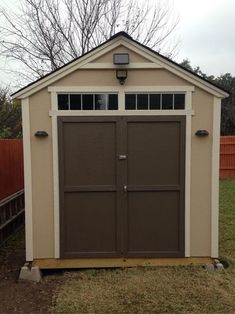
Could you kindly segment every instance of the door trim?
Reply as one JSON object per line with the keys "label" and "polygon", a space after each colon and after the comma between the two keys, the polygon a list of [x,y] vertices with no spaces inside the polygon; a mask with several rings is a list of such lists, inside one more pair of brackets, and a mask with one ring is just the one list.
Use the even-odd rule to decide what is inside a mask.
{"label": "door trim", "polygon": [[[191,230],[190,225],[190,210],[191,188],[191,125],[192,115],[194,115],[192,108],[192,91],[186,91],[185,110],[180,110],[181,115],[186,117],[186,128],[185,155],[185,257],[191,257],[190,238],[190,234]],[[54,258],[60,259],[60,222],[59,215],[60,211],[59,206],[59,178],[58,155],[58,130],[57,119],[58,115],[57,104],[57,96],[56,92],[51,92],[51,111],[49,111],[49,114],[52,118],[52,133],[53,155],[53,175],[54,197]],[[127,115],[134,116],[138,115],[137,110],[133,113],[129,113],[126,111],[118,112],[120,111],[115,112],[116,115]],[[143,115],[150,114],[154,116],[162,115],[164,113],[159,111],[150,113],[141,111],[139,115]],[[168,111],[168,116],[174,115],[174,111]],[[101,116],[107,115],[103,111],[98,114]],[[92,117],[93,111],[88,114]],[[88,112],[83,114],[87,116]],[[81,116],[80,112],[77,116]]]}

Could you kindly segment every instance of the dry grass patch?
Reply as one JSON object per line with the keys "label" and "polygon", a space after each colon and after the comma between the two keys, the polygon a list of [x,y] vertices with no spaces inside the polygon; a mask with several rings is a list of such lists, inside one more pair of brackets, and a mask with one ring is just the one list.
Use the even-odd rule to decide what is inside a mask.
{"label": "dry grass patch", "polygon": [[65,283],[58,289],[54,299],[54,303],[53,312],[59,313],[154,313],[235,313],[235,180],[225,180],[220,182],[220,251],[223,258],[229,262],[230,267],[224,271],[218,271],[211,273],[206,272],[202,267],[168,267],[146,268],[119,269],[113,270],[94,270],[71,272],[66,273],[64,277]]}
{"label": "dry grass patch", "polygon": [[235,293],[235,274],[233,270],[229,270],[221,272],[208,273],[203,269],[199,267],[159,267],[157,268],[139,268],[112,270],[91,270],[79,272],[66,273],[67,281],[59,291],[54,301],[55,303],[54,311],[57,313],[141,313],[145,312],[164,313],[186,313],[190,312],[199,313],[235,313],[234,297]]}

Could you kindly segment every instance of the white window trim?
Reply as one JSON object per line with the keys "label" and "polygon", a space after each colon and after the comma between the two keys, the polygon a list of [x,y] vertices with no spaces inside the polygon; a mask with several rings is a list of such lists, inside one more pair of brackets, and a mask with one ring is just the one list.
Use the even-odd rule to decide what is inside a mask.
{"label": "white window trim", "polygon": [[25,205],[25,234],[26,240],[25,238],[26,244],[26,261],[33,261],[33,224],[32,201],[32,175],[31,152],[30,129],[30,119],[29,102],[29,98],[24,98],[26,99],[22,99],[22,114],[23,136],[23,142],[24,164],[24,183]]}
{"label": "white window trim", "polygon": [[114,86],[49,86],[48,88],[48,92],[67,93],[71,92],[72,93],[84,93],[89,92],[91,93],[96,92],[100,92],[109,93],[107,92],[117,93],[121,91],[128,92],[138,93],[143,92],[156,92],[156,93],[160,92],[164,93],[165,92],[191,92],[195,91],[195,90],[194,86],[185,86],[181,85],[177,86],[129,86],[121,85],[117,86],[118,85]]}
{"label": "white window trim", "polygon": [[[195,89],[191,87],[187,90],[184,89],[178,90],[168,86],[169,89],[165,90],[162,88],[158,88],[154,87],[155,89],[146,86],[142,89],[139,87],[123,88],[120,85],[120,89],[112,90],[114,89],[107,89],[103,87],[90,87],[87,89],[82,87],[50,88],[47,89],[51,92],[51,109],[48,115],[52,117],[52,133],[53,155],[54,200],[54,238],[55,242],[54,253],[55,258],[60,258],[60,238],[59,203],[59,177],[58,154],[58,141],[57,118],[59,116],[90,116],[129,115],[136,116],[141,115],[158,116],[162,115],[167,116],[181,115],[186,115],[186,138],[185,143],[186,147],[185,152],[185,257],[190,257],[190,204],[191,182],[191,119],[194,112],[192,109],[192,91]],[[143,91],[154,92],[161,92],[172,91],[185,92],[186,95],[185,100],[185,110],[125,110],[125,91],[135,91],[139,93]],[[105,93],[110,91],[118,93],[118,98],[119,110],[89,110],[85,111],[81,110],[58,110],[58,104],[57,93],[60,92],[92,92],[99,91]]]}

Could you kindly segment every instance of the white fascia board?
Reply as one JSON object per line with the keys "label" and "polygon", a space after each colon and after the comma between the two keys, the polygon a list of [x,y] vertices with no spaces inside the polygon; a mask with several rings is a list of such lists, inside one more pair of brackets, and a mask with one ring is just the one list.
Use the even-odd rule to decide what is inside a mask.
{"label": "white fascia board", "polygon": [[111,42],[109,42],[100,47],[99,47],[93,51],[89,52],[85,55],[80,57],[78,60],[74,61],[69,64],[64,66],[64,67],[53,72],[44,78],[43,78],[22,90],[22,91],[17,92],[13,97],[13,99],[17,98],[22,99],[27,97],[31,95],[39,90],[44,88],[56,81],[60,79],[86,64],[99,57],[120,45],[120,38],[116,38]]}
{"label": "white fascia board", "polygon": [[[138,49],[138,53],[146,58],[148,53],[151,56],[156,59],[155,62],[158,62],[159,65],[178,76],[190,82],[204,90],[205,90],[219,98],[224,98],[229,97],[229,94],[216,87],[208,82],[208,83],[199,77],[196,76],[183,69],[179,66],[176,65],[156,54],[141,46],[136,43],[131,41],[124,37],[124,42],[125,40],[127,44],[125,45],[127,48],[136,52],[136,49]],[[135,50],[132,48],[135,47]]]}

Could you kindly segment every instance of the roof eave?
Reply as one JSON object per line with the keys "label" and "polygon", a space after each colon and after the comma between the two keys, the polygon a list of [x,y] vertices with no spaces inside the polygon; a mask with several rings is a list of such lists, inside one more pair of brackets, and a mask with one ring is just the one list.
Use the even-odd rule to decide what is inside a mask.
{"label": "roof eave", "polygon": [[184,68],[178,64],[171,60],[161,55],[150,48],[145,46],[133,39],[126,33],[121,32],[111,37],[108,41],[107,41],[83,55],[79,57],[58,69],[50,73],[36,81],[31,83],[25,87],[17,91],[11,95],[13,99],[19,98],[20,99],[26,98],[38,90],[38,88],[41,84],[41,89],[45,87],[46,82],[52,79],[58,75],[64,73],[62,72],[72,68],[89,57],[93,55],[97,54],[97,52],[106,48],[123,38],[124,40],[140,47],[152,55],[156,58],[156,55],[164,63],[185,75],[196,82],[198,81],[201,85],[206,85],[210,90],[213,95],[219,98],[225,98],[229,97],[229,93],[220,88],[196,74]]}

